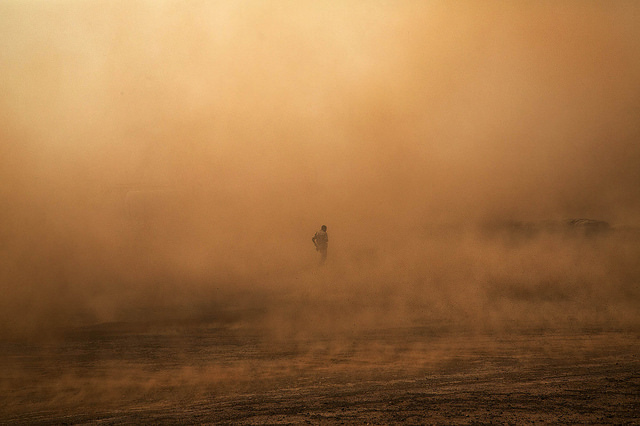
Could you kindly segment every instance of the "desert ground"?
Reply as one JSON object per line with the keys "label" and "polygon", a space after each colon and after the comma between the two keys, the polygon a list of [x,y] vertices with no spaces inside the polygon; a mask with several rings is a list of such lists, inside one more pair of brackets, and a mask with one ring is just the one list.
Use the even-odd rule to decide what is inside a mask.
{"label": "desert ground", "polygon": [[[564,321],[540,321],[517,315],[480,325],[458,314],[437,317],[414,307],[411,321],[387,321],[390,307],[343,299],[345,294],[320,297],[315,293],[263,294],[251,304],[230,302],[251,298],[238,292],[194,315],[173,309],[170,313],[146,312],[137,320],[58,328],[46,338],[4,338],[1,351],[0,423],[13,424],[379,424],[640,424],[640,329],[631,322],[621,322],[602,315],[590,319],[571,317]],[[543,305],[537,300],[519,302],[519,310]],[[269,306],[278,306],[277,316],[270,312]]]}

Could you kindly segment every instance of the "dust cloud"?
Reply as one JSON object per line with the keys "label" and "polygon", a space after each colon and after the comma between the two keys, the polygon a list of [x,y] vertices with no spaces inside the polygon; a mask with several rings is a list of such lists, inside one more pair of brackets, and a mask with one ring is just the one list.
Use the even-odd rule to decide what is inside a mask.
{"label": "dust cloud", "polygon": [[[639,290],[640,161],[640,4],[633,2],[326,2],[292,1],[270,2],[137,1],[133,2],[7,1],[0,4],[0,195],[1,274],[0,329],[3,336],[47,336],[61,328],[121,321],[254,321],[275,335],[347,332],[375,326],[451,321],[498,330],[517,325],[636,325]],[[328,265],[319,269],[310,237],[326,223],[330,240]],[[589,236],[568,226],[566,219],[593,218],[611,224],[607,231]]]}

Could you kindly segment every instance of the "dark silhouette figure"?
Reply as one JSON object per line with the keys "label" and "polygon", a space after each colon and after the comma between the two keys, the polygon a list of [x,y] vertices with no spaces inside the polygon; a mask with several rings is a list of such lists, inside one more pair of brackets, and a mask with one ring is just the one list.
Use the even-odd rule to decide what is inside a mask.
{"label": "dark silhouette figure", "polygon": [[316,247],[316,251],[320,252],[321,256],[320,261],[320,265],[323,265],[325,263],[327,256],[328,240],[327,227],[324,225],[322,225],[321,230],[315,233],[316,234],[312,237],[312,241]]}

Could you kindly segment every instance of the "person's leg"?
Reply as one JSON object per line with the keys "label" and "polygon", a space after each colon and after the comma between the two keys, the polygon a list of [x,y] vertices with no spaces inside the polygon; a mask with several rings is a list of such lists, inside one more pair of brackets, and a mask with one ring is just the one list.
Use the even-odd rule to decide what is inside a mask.
{"label": "person's leg", "polygon": [[321,254],[320,265],[323,265],[325,263],[327,256],[327,249],[321,249],[320,252]]}

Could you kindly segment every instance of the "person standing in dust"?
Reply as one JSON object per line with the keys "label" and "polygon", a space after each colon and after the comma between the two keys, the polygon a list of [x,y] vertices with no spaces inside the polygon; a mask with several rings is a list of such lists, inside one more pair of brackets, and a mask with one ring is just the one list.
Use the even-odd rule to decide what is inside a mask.
{"label": "person standing in dust", "polygon": [[328,240],[327,227],[323,224],[320,231],[316,232],[314,236],[312,237],[312,241],[316,247],[316,251],[319,251],[321,255],[320,261],[320,265],[323,265],[325,263],[327,256]]}

